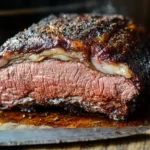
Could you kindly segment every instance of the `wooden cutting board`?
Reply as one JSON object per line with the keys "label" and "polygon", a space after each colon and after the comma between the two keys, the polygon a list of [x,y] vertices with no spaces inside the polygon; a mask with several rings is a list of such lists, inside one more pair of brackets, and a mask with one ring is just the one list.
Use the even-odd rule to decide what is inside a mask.
{"label": "wooden cutting board", "polygon": [[[142,114],[135,116],[131,118],[127,121],[114,121],[109,119],[105,116],[101,114],[95,114],[82,112],[78,113],[69,113],[69,112],[62,109],[51,108],[50,110],[47,110],[43,112],[34,112],[30,113],[26,112],[21,112],[17,110],[5,111],[0,111],[0,129],[9,129],[9,125],[10,125],[10,129],[14,128],[18,128],[18,126],[23,126],[21,125],[33,127],[34,126],[42,126],[51,127],[58,128],[56,127],[75,128],[80,128],[99,127],[127,127],[132,126],[149,125],[150,121],[150,114],[148,117],[148,114],[142,115]],[[6,127],[3,125],[4,123]]]}

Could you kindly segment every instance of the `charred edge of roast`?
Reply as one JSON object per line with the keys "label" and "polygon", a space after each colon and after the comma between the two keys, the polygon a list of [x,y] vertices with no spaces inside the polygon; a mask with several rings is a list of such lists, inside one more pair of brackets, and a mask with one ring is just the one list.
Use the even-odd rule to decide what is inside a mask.
{"label": "charred edge of roast", "polygon": [[[1,48],[1,55],[8,51],[12,52],[17,51],[30,52],[28,51],[37,52],[41,51],[44,49],[48,49],[57,46],[59,46],[67,50],[71,50],[71,48],[76,50],[83,51],[87,54],[89,50],[89,46],[93,39],[103,36],[103,42],[106,44],[105,40],[107,40],[107,35],[102,35],[105,33],[109,35],[111,33],[115,33],[119,29],[124,31],[124,28],[129,24],[130,20],[121,16],[117,16],[97,15],[86,14],[80,15],[75,14],[73,15],[64,14],[58,16],[52,15],[42,20],[38,23],[33,25],[26,30],[22,32],[20,32],[6,42],[4,44]],[[82,42],[85,44],[83,48]],[[72,44],[71,43],[71,42],[76,42]]]}
{"label": "charred edge of roast", "polygon": [[[81,98],[75,97],[62,98],[48,99],[43,102],[42,103],[32,98],[28,97],[27,97],[16,101],[12,104],[9,106],[3,106],[1,105],[2,110],[11,110],[17,108],[24,112],[35,112],[39,110],[39,107],[43,112],[42,108],[58,107],[63,108],[63,109],[74,113],[78,112],[79,113],[83,111],[94,113],[99,112],[97,113],[102,113],[108,116],[109,116],[110,119],[117,120],[125,120],[135,112],[135,109],[138,103],[139,103],[136,97],[131,100],[128,102],[122,105],[123,107],[114,108],[114,111],[113,108],[110,112],[109,107],[107,109],[107,105],[110,103],[103,104],[105,105],[99,106],[97,105],[99,104],[85,101],[80,101]],[[117,102],[116,104],[118,105]]]}

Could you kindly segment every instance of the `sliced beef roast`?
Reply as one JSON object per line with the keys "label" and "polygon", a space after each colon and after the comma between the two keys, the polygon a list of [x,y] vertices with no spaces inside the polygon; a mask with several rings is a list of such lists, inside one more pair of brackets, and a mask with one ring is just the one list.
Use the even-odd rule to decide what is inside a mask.
{"label": "sliced beef roast", "polygon": [[145,91],[149,85],[150,71],[150,39],[147,31],[143,28],[133,23],[133,21],[122,16],[113,15],[85,14],[80,15],[74,14],[70,15],[66,14],[62,14],[58,16],[51,15],[41,21],[37,24],[34,24],[29,28],[9,39],[1,46],[0,51],[0,101],[1,109],[9,109],[15,106],[34,105],[39,104],[37,105],[49,106],[53,105],[66,107],[68,105],[77,105],[85,110],[89,112],[98,112],[103,113],[116,120],[122,120],[127,118],[137,103],[138,96]]}

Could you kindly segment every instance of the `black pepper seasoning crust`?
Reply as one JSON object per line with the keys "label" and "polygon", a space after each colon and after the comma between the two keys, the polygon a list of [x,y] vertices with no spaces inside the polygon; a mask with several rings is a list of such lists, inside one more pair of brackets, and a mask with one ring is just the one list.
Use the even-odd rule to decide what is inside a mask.
{"label": "black pepper seasoning crust", "polygon": [[149,43],[150,39],[147,35],[145,30],[141,27],[133,23],[133,21],[128,18],[124,17],[120,15],[111,15],[89,14],[80,14],[82,15],[74,14],[61,14],[57,16],[52,15],[42,20],[38,23],[33,25],[26,30],[17,34],[12,38],[8,39],[0,48],[0,57],[11,54],[15,52],[22,53],[39,53],[45,50],[56,47],[60,47],[67,51],[76,51],[81,52],[84,59],[90,62],[91,58],[96,55],[101,60],[105,60],[110,62],[125,63],[128,65],[136,76],[134,77],[139,77],[143,80],[150,80],[150,66],[150,54],[149,50],[150,48]]}
{"label": "black pepper seasoning crust", "polygon": [[[51,15],[48,17],[42,20],[38,23],[33,25],[26,30],[22,32],[20,32],[12,38],[6,41],[0,49],[0,53],[1,57],[5,52],[11,51],[10,52],[18,51],[16,52],[39,52],[45,49],[48,49],[54,47],[61,47],[67,50],[71,50],[84,51],[89,51],[93,45],[93,44],[97,43],[98,44],[102,47],[106,46],[109,39],[109,38],[113,38],[113,33],[118,32],[118,30],[124,29],[125,25],[126,27],[130,21],[130,20],[121,16],[112,15],[114,16],[112,16],[87,14],[80,15],[74,14],[71,15],[67,14],[62,14],[58,16]],[[96,41],[96,38],[100,37],[105,33],[109,34],[107,35],[109,36],[104,37],[103,43]],[[81,45],[79,46],[77,46],[79,45],[73,42],[77,42]]]}

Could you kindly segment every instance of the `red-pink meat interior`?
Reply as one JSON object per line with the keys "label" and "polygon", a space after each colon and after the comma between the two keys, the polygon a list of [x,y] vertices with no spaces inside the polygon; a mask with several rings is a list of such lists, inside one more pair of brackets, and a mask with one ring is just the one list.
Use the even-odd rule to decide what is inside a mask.
{"label": "red-pink meat interior", "polygon": [[122,107],[122,105],[128,102],[138,94],[138,90],[134,85],[131,80],[127,79],[124,77],[118,75],[112,76],[114,75],[106,75],[98,71],[94,71],[87,67],[83,64],[76,62],[65,62],[57,60],[52,59],[39,62],[32,62],[16,64],[3,69],[0,72],[0,101],[2,105],[8,105],[11,107],[12,104],[18,100],[25,97],[30,97],[36,99],[40,103],[45,103],[47,99],[59,98],[76,97],[80,97],[80,100],[86,102],[93,104],[97,104],[101,108],[105,109],[104,107],[107,103],[107,109],[111,109],[110,111],[116,107]]}

